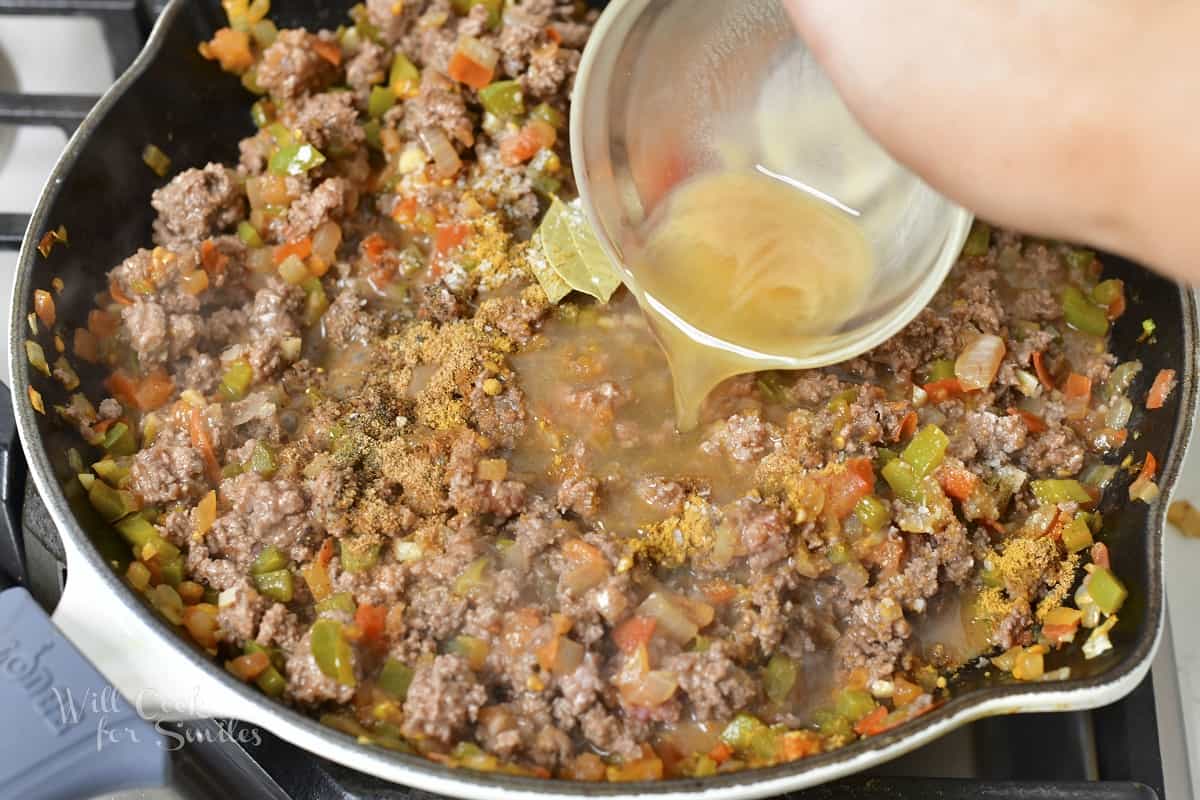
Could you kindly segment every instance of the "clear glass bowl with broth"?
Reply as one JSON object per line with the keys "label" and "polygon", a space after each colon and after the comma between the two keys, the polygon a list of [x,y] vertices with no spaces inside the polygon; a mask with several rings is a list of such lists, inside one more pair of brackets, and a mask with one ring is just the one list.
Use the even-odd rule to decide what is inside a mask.
{"label": "clear glass bowl with broth", "polygon": [[[953,264],[969,231],[972,217],[890,158],[856,123],[798,37],[779,0],[619,0],[608,6],[589,42],[575,86],[572,126],[573,157],[584,206],[602,243],[649,314],[672,360],[682,428],[689,426],[707,389],[728,376],[757,370],[811,368],[848,360],[885,340],[914,318],[933,296]],[[692,214],[690,241],[727,239],[742,226],[745,253],[771,253],[774,291],[746,294],[746,279],[715,280],[721,260],[699,256],[687,281],[684,237],[663,233],[682,206]],[[814,254],[819,249],[796,246],[805,240],[838,244],[844,270],[832,270]],[[778,248],[792,247],[796,276],[783,281],[787,258]],[[763,209],[764,222],[745,221],[755,204]],[[711,235],[696,237],[707,218]],[[786,205],[795,226],[782,224]]]}

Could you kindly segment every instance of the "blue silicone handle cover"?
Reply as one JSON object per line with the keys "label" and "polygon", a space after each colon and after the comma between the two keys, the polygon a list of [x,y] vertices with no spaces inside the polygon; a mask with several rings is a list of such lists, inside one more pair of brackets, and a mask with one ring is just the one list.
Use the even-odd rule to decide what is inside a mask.
{"label": "blue silicone handle cover", "polygon": [[11,588],[0,594],[0,797],[27,800],[73,800],[121,790],[165,784],[169,768],[169,753],[154,725],[139,717],[134,707],[112,687],[54,625],[25,589]]}

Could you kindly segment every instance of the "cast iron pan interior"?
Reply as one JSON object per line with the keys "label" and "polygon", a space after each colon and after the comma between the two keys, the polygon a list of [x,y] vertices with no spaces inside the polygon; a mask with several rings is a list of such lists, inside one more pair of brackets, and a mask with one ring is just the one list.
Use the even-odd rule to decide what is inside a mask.
{"label": "cast iron pan interior", "polygon": [[[59,325],[67,342],[74,327],[83,326],[95,295],[105,289],[105,272],[151,240],[151,193],[165,182],[143,164],[140,153],[147,143],[157,144],[173,159],[173,172],[213,161],[237,162],[237,140],[254,132],[248,111],[251,100],[238,81],[198,55],[195,44],[225,22],[219,1],[188,1],[181,9],[155,62],[90,134],[73,140],[67,158],[76,158],[36,217],[37,234],[63,223],[68,228],[71,246],[56,248],[48,260],[32,252],[32,274],[13,310],[19,320],[32,310],[32,290],[49,287],[52,277],[62,277],[67,287],[57,302]],[[1137,463],[1147,449],[1154,452],[1162,465],[1159,480],[1168,485],[1177,473],[1189,430],[1195,390],[1192,347],[1193,310],[1190,296],[1171,283],[1123,259],[1105,257],[1106,274],[1126,280],[1131,308],[1114,329],[1114,349],[1119,360],[1140,359],[1146,366],[1131,391],[1132,399],[1142,398],[1158,369],[1173,368],[1183,379],[1164,410],[1134,412],[1128,448]],[[1123,474],[1104,499],[1105,535],[1114,564],[1131,592],[1113,636],[1115,651],[1087,663],[1077,654],[1052,659],[1047,668],[1070,664],[1073,676],[1069,684],[1044,685],[1044,689],[1087,688],[1109,682],[1144,660],[1163,616],[1160,559],[1164,507],[1127,502],[1128,475]],[[943,709],[874,739],[796,764],[704,781],[704,788],[790,774],[885,745],[983,698],[1040,691],[1040,686],[1002,684],[970,672],[962,677],[963,690]],[[272,16],[283,27],[337,27],[351,3],[314,0],[277,0]],[[70,475],[65,454],[68,447],[87,448],[77,436],[61,427],[53,414],[36,417],[43,443],[24,442],[27,451],[40,446],[63,484]],[[106,560],[124,564],[129,550],[94,514],[84,498],[46,497],[48,505],[68,503]],[[47,406],[67,399],[57,383],[42,378],[26,366],[27,378],[44,394]],[[588,786],[588,795],[630,790],[649,794],[669,788],[663,783],[632,787]],[[92,398],[99,396],[100,372],[76,363]],[[1155,343],[1137,344],[1143,318],[1158,323]],[[481,776],[481,784],[503,782],[535,788],[545,784],[498,776]],[[388,754],[430,771],[443,769],[423,760]],[[17,404],[29,413],[22,380],[16,380]],[[214,679],[236,682],[215,666]],[[148,613],[138,608],[129,592],[130,613]],[[279,705],[277,713],[295,715]],[[475,779],[460,772],[458,779]]]}

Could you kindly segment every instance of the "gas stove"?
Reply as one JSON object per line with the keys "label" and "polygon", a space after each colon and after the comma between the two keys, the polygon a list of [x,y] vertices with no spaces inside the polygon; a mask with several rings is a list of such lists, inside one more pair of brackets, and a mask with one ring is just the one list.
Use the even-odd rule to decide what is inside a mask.
{"label": "gas stove", "polygon": [[[1200,629],[1169,625],[1151,675],[1124,701],[1093,711],[985,719],[867,774],[794,795],[794,800],[825,800],[835,798],[1127,798],[1184,800],[1200,796],[1200,750],[1187,742],[1200,740]],[[0,233],[0,293],[8,296],[15,269],[15,251],[43,181],[66,140],[97,98],[136,55],[163,0],[0,0]],[[382,782],[302,751],[260,729],[251,737],[233,735],[239,724],[228,720],[203,720],[176,725],[170,731],[186,743],[172,752],[172,781],[168,787],[124,794],[123,798],[206,800],[219,797],[416,799],[425,793]],[[59,536],[32,487],[26,488],[20,513],[26,574],[31,592],[47,610],[54,607],[66,578]],[[1168,534],[1168,592],[1180,603],[1200,600],[1200,583],[1190,578],[1200,566],[1200,544]],[[1200,470],[1185,469],[1181,493],[1200,497]],[[0,360],[7,373],[7,353]]]}

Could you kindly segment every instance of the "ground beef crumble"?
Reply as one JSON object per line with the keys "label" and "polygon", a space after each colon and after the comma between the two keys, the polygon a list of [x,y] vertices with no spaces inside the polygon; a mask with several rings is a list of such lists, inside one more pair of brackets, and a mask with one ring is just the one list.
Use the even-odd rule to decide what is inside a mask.
{"label": "ground beef crumble", "polygon": [[[464,36],[496,50],[495,80],[515,80],[528,104],[564,111],[595,14],[556,0],[511,0],[497,28],[480,2],[463,13],[447,0],[369,0],[341,34],[290,29],[252,51],[263,130],[239,143],[240,163],[184,169],[152,195],[154,246],[113,267],[88,329],[108,381],[98,407],[76,394],[57,413],[92,446],[126,425],[138,447],[113,445],[102,483],[158,532],[134,554],[156,584],[169,587],[213,622],[208,649],[229,660],[266,646],[285,703],[445,763],[560,777],[653,764],[673,775],[702,774],[724,726],[741,713],[793,730],[816,750],[842,745],[853,735],[812,730],[833,689],[871,695],[891,714],[908,714],[890,698],[903,684],[918,687],[912,714],[945,698],[936,678],[991,649],[1036,645],[1048,610],[1069,599],[1080,556],[1064,552],[1058,524],[1083,510],[1073,501],[1043,520],[1030,481],[1073,477],[1108,454],[1100,425],[1112,399],[1101,388],[1116,364],[1100,346],[1065,324],[1057,286],[1095,282],[1076,250],[993,231],[986,252],[963,256],[935,300],[900,334],[854,361],[824,370],[731,378],[708,399],[700,431],[674,431],[670,375],[652,332],[625,291],[604,307],[571,296],[555,306],[531,274],[529,237],[547,205],[545,176],[510,154],[522,120],[496,121],[449,65]],[[980,391],[929,392],[930,376],[982,333],[1003,337],[1007,352],[992,384]],[[891,488],[880,470],[930,425],[946,433],[945,454],[909,494]],[[986,643],[970,653],[928,647],[921,626],[960,600],[976,604]],[[1095,385],[1086,417],[1073,413],[1060,383],[1073,372]],[[571,192],[566,130],[539,160]],[[420,73],[419,81],[382,91],[401,52]],[[280,168],[281,154],[304,145],[320,152],[318,163]],[[330,622],[346,652],[328,650],[316,622]],[[330,666],[344,654],[354,680]],[[741,751],[733,763],[767,763]]]}

